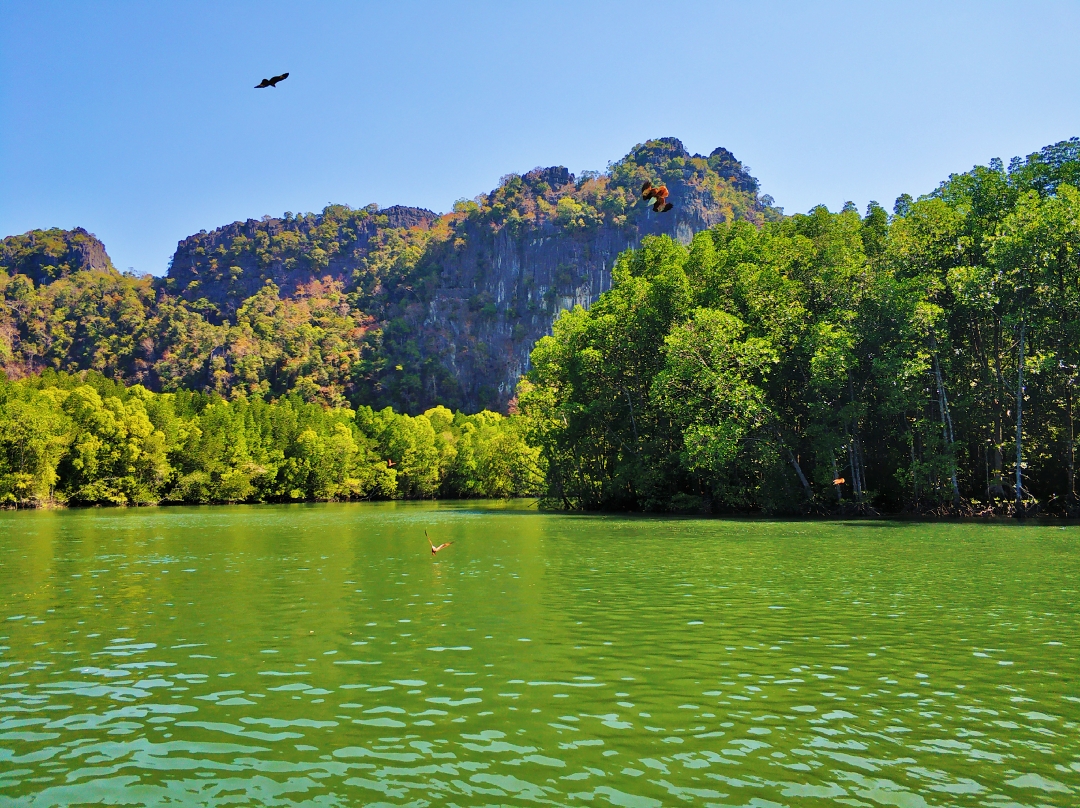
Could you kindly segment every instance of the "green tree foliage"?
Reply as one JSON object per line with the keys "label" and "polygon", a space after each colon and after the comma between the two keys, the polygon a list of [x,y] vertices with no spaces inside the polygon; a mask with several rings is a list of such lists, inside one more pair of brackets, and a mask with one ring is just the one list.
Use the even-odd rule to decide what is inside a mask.
{"label": "green tree foliage", "polygon": [[526,445],[521,419],[485,412],[469,416],[439,407],[413,417],[386,410],[328,408],[295,394],[273,402],[241,396],[229,402],[213,392],[153,393],[140,386],[125,388],[96,371],[77,374],[48,372],[15,382],[0,378],[0,505],[37,506],[53,503],[126,505],[157,502],[198,503],[457,497],[505,497],[537,494],[542,477],[538,449]]}
{"label": "green tree foliage", "polygon": [[94,388],[83,385],[55,396],[55,403],[68,418],[71,440],[68,450],[62,457],[58,470],[63,497],[75,503],[102,503],[119,504],[150,502],[167,472],[164,435],[151,424],[143,402],[144,388],[136,387],[125,397],[114,396],[102,397]]}
{"label": "green tree foliage", "polygon": [[36,504],[50,501],[53,497],[58,479],[57,467],[71,442],[71,432],[67,417],[58,411],[51,396],[28,387],[5,384],[0,386],[0,503],[25,503]]}
{"label": "green tree foliage", "polygon": [[518,392],[530,433],[547,463],[547,495],[565,507],[784,512],[822,511],[833,507],[923,512],[1029,511],[1034,507],[1077,514],[1075,388],[1080,360],[1080,198],[1076,141],[1070,140],[1005,167],[999,162],[951,178],[926,198],[899,200],[892,220],[876,202],[861,216],[850,205],[835,215],[824,208],[756,226],[737,220],[698,234],[687,249],[662,236],[619,258],[612,287],[591,309],[566,312],[532,353],[532,369]]}

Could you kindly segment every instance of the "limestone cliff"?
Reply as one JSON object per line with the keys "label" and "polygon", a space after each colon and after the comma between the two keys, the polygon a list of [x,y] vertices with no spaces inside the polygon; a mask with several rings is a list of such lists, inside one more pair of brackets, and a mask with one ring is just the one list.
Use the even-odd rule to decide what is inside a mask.
{"label": "limestone cliff", "polygon": [[[427,297],[424,319],[414,325],[429,351],[440,358],[440,367],[425,374],[416,405],[438,400],[456,400],[469,409],[481,406],[506,408],[520,375],[528,369],[528,356],[535,341],[550,332],[554,317],[577,304],[587,307],[611,285],[611,270],[618,253],[638,245],[644,236],[667,234],[687,244],[695,232],[738,216],[758,222],[773,211],[757,197],[757,184],[726,149],[717,149],[707,158],[687,153],[679,140],[668,138],[642,144],[603,174],[576,178],[564,168],[537,169],[519,177],[511,175],[455,228],[455,242],[433,245],[428,259],[438,270],[439,282]],[[667,183],[676,206],[669,213],[657,214],[637,196],[645,179]]]}

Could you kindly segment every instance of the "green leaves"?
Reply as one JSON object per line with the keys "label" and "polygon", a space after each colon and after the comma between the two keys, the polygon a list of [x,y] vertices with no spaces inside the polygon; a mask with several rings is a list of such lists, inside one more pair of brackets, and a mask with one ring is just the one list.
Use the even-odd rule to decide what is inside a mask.
{"label": "green leaves", "polygon": [[356,412],[345,408],[329,409],[294,396],[273,402],[241,398],[228,402],[216,396],[187,393],[154,394],[141,387],[124,388],[98,375],[71,376],[53,373],[19,382],[0,381],[0,505],[45,505],[51,503],[126,505],[160,501],[202,503],[425,497],[502,497],[535,494],[542,477],[538,449],[527,445],[524,419],[485,412],[467,416],[438,407],[414,417],[362,407]]}
{"label": "green leaves", "polygon": [[657,376],[652,387],[652,401],[682,429],[686,466],[693,471],[725,472],[738,456],[744,441],[765,426],[771,417],[762,383],[778,359],[777,351],[767,339],[753,337],[742,339],[748,329],[744,322],[724,312],[710,309],[697,309],[690,321],[674,328],[664,340],[665,367]]}
{"label": "green leaves", "polygon": [[92,387],[83,384],[69,391],[56,391],[55,400],[69,420],[70,445],[60,464],[59,470],[61,495],[70,501],[79,503],[133,504],[155,501],[157,492],[169,472],[164,435],[155,429],[148,416],[141,397],[132,395],[125,400],[115,396],[103,397]]}
{"label": "green leaves", "polygon": [[[688,251],[668,239],[649,239],[618,258],[611,288],[589,309],[566,313],[534,350],[530,375],[519,391],[520,403],[547,463],[548,498],[566,507],[671,510],[690,502],[709,510],[785,512],[848,507],[925,511],[1011,507],[1002,484],[1014,444],[1023,439],[1022,484],[1038,498],[1061,502],[1066,513],[1080,513],[1075,487],[1076,395],[1080,377],[1080,192],[1066,180],[1074,173],[1075,144],[1035,157],[1006,171],[1000,163],[952,177],[930,197],[903,200],[893,220],[875,203],[861,219],[851,205],[837,215],[822,208],[757,227],[739,221],[695,235]],[[658,142],[642,152],[652,160],[668,146]],[[630,162],[615,169],[614,176],[630,176]],[[1017,435],[1017,396],[1025,413]]]}
{"label": "green leaves", "polygon": [[21,506],[44,504],[53,499],[58,478],[57,467],[71,440],[66,417],[55,408],[55,400],[48,394],[0,380],[0,504]]}

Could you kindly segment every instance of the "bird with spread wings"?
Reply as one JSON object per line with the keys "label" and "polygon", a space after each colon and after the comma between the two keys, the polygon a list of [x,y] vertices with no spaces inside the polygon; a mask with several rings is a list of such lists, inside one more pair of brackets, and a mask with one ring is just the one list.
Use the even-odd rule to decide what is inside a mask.
{"label": "bird with spread wings", "polygon": [[659,213],[670,211],[674,207],[672,203],[668,202],[669,191],[665,185],[654,186],[650,181],[646,181],[642,187],[642,198],[647,201],[653,200],[652,210]]}
{"label": "bird with spread wings", "polygon": [[286,72],[282,74],[274,76],[269,79],[264,78],[255,88],[258,89],[269,87],[274,87],[275,89],[278,83],[284,80],[290,75]]}
{"label": "bird with spread wings", "polygon": [[425,528],[425,535],[431,548],[431,552],[433,556],[442,550],[454,543],[451,541],[445,542],[437,546],[431,541],[427,530]]}

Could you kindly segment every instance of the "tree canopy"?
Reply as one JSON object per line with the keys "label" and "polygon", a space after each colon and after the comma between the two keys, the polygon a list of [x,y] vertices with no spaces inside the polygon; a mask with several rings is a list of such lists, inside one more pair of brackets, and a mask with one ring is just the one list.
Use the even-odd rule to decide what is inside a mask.
{"label": "tree canopy", "polygon": [[613,273],[613,288],[590,308],[565,313],[532,353],[532,368],[520,389],[520,404],[547,462],[547,496],[564,507],[795,513],[835,509],[926,512],[1053,511],[1080,513],[1076,496],[1075,394],[1080,356],[1080,203],[1077,142],[1073,139],[1006,166],[999,162],[948,178],[936,191],[918,200],[900,198],[891,217],[874,202],[861,217],[851,204],[835,214],[822,207],[757,227],[743,220],[725,223],[696,235],[688,248],[661,236],[622,256]]}
{"label": "tree canopy", "polygon": [[76,374],[50,372],[18,381],[0,380],[0,505],[26,507],[53,503],[88,504],[204,503],[455,497],[506,497],[536,494],[542,475],[538,450],[527,445],[521,420],[486,411],[469,415],[437,407],[412,417],[389,409],[326,407],[293,394],[274,401],[242,397],[231,400],[200,392],[153,393],[138,385],[126,388],[93,371]]}

